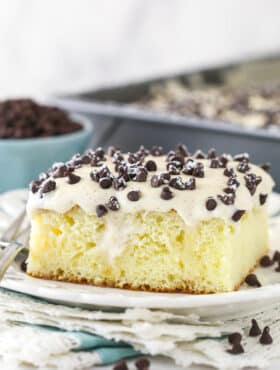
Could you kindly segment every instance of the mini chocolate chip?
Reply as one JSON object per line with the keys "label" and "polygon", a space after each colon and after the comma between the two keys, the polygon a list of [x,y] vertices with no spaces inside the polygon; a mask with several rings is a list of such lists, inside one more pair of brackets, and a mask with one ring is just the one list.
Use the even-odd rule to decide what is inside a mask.
{"label": "mini chocolate chip", "polygon": [[242,172],[240,173],[245,173],[249,171],[250,170],[250,166],[249,166],[247,161],[243,161],[239,163],[237,167],[237,171]]}
{"label": "mini chocolate chip", "polygon": [[272,265],[273,263],[273,262],[269,256],[267,255],[263,256],[260,260],[260,265],[263,267],[268,267]]}
{"label": "mini chocolate chip", "polygon": [[197,150],[194,154],[194,156],[193,154],[194,158],[199,159],[204,159],[206,158],[206,154],[202,151],[201,150]]}
{"label": "mini chocolate chip", "polygon": [[271,168],[271,164],[269,163],[265,163],[259,166],[264,170],[264,171],[269,172]]}
{"label": "mini chocolate chip", "polygon": [[260,205],[266,204],[265,203],[267,199],[268,195],[268,194],[261,194],[259,195],[259,199]]}
{"label": "mini chocolate chip", "polygon": [[248,277],[245,278],[245,282],[250,286],[255,287],[261,287],[261,284],[257,278],[258,277],[254,274],[252,273],[246,276]]}
{"label": "mini chocolate chip", "polygon": [[52,180],[48,180],[48,181],[44,183],[41,189],[42,194],[43,193],[47,193],[55,190],[56,188],[56,182]]}
{"label": "mini chocolate chip", "polygon": [[99,184],[101,188],[106,189],[110,188],[112,185],[112,181],[111,177],[103,177],[99,180]]}
{"label": "mini chocolate chip", "polygon": [[169,182],[169,185],[174,188],[178,190],[184,190],[186,189],[186,185],[185,183],[180,176],[175,176],[177,177],[173,177]]}
{"label": "mini chocolate chip", "polygon": [[217,158],[213,158],[212,160],[211,158],[210,164],[210,168],[216,169],[220,167],[219,160]]}
{"label": "mini chocolate chip", "polygon": [[252,325],[249,332],[249,336],[251,337],[255,337],[260,335],[261,333],[261,329],[260,329],[258,324],[256,320],[254,319],[251,320]]}
{"label": "mini chocolate chip", "polygon": [[107,206],[110,210],[115,211],[119,210],[120,209],[120,205],[118,200],[117,197],[113,196],[112,195],[109,199],[109,203],[108,201]]}
{"label": "mini chocolate chip", "polygon": [[81,160],[82,164],[90,164],[91,160],[91,157],[89,155],[85,154],[81,157]]}
{"label": "mini chocolate chip", "polygon": [[27,271],[27,265],[26,261],[22,261],[20,265],[22,271],[25,272]]}
{"label": "mini chocolate chip", "polygon": [[158,175],[153,175],[151,179],[151,186],[154,187],[161,187],[159,186],[163,185],[163,179]]}
{"label": "mini chocolate chip", "polygon": [[224,172],[222,173],[226,176],[228,177],[232,177],[236,174],[235,173],[233,168],[225,168]]}
{"label": "mini chocolate chip", "polygon": [[213,210],[217,207],[217,203],[215,199],[213,197],[209,197],[206,201],[206,208],[208,211],[212,211]]}
{"label": "mini chocolate chip", "polygon": [[171,179],[171,175],[170,174],[166,172],[167,173],[160,173],[159,176],[162,180],[164,184],[168,184],[170,179]]}
{"label": "mini chocolate chip", "polygon": [[126,183],[125,179],[121,176],[118,177],[113,179],[113,186],[115,190],[120,190],[126,188]]}
{"label": "mini chocolate chip", "polygon": [[235,195],[233,194],[224,194],[222,195],[218,195],[218,198],[226,205],[230,205],[234,204],[235,199]]}
{"label": "mini chocolate chip", "polygon": [[81,177],[77,175],[76,175],[73,173],[69,173],[68,178],[68,184],[72,184],[70,185],[78,183],[81,179]]}
{"label": "mini chocolate chip", "polygon": [[280,272],[280,260],[277,261],[278,265],[275,269],[275,272]]}
{"label": "mini chocolate chip", "polygon": [[150,151],[151,155],[154,156],[159,156],[163,155],[163,148],[160,146],[153,146]]}
{"label": "mini chocolate chip", "polygon": [[90,176],[93,181],[98,182],[100,177],[99,176],[99,175],[98,171],[94,170],[90,172]]}
{"label": "mini chocolate chip", "polygon": [[245,182],[245,184],[251,195],[253,196],[255,192],[257,187],[260,183],[262,180],[263,179],[259,176],[256,176],[256,175],[252,173],[249,173],[244,176]]}
{"label": "mini chocolate chip", "polygon": [[140,358],[135,361],[135,365],[138,370],[148,370],[150,366],[150,361],[146,358]]}
{"label": "mini chocolate chip", "polygon": [[227,185],[230,186],[238,187],[240,186],[240,182],[238,181],[236,177],[230,177],[227,182]]}
{"label": "mini chocolate chip", "polygon": [[96,206],[96,213],[97,217],[101,217],[105,215],[108,211],[106,207],[104,205],[100,204]]}
{"label": "mini chocolate chip", "polygon": [[67,166],[66,165],[62,165],[55,168],[55,169],[53,173],[53,177],[55,178],[59,178],[68,176],[69,172],[69,170]]}
{"label": "mini chocolate chip", "polygon": [[234,354],[240,354],[244,353],[244,349],[242,345],[240,344],[242,343],[238,343],[234,345],[233,345],[232,349],[227,350],[228,353],[236,355]]}
{"label": "mini chocolate chip", "polygon": [[189,153],[187,147],[183,144],[178,144],[175,149],[175,152],[180,155],[184,157],[190,156],[189,155]]}
{"label": "mini chocolate chip", "polygon": [[185,185],[185,189],[188,190],[195,190],[196,186],[196,182],[195,178],[188,178],[190,179],[186,180]]}
{"label": "mini chocolate chip", "polygon": [[226,168],[226,166],[230,159],[231,159],[229,155],[224,153],[219,157],[220,167],[225,168]]}
{"label": "mini chocolate chip", "polygon": [[136,172],[136,175],[134,179],[133,180],[137,182],[145,182],[147,179],[147,170],[143,167],[139,167]]}
{"label": "mini chocolate chip", "polygon": [[128,367],[125,361],[124,360],[120,360],[113,366],[113,370],[128,370]]}
{"label": "mini chocolate chip", "polygon": [[234,161],[238,161],[240,162],[244,161],[249,162],[249,154],[247,153],[240,153],[236,155],[233,158]]}
{"label": "mini chocolate chip", "polygon": [[204,171],[204,166],[201,162],[197,162],[195,166],[194,167],[192,175],[195,177],[199,178],[203,178],[205,174]]}
{"label": "mini chocolate chip", "polygon": [[234,194],[236,191],[235,187],[227,186],[229,187],[224,188],[223,191],[227,194]]}
{"label": "mini chocolate chip", "polygon": [[267,325],[263,330],[262,334],[259,340],[260,343],[264,345],[269,345],[273,343],[273,340],[270,334],[270,329]]}
{"label": "mini chocolate chip", "polygon": [[211,148],[208,152],[207,158],[210,159],[216,158],[217,157],[216,150],[213,148]]}
{"label": "mini chocolate chip", "polygon": [[228,335],[228,341],[229,343],[234,345],[240,343],[242,339],[242,335],[238,332],[235,332]]}
{"label": "mini chocolate chip", "polygon": [[245,212],[245,210],[237,210],[232,216],[232,220],[236,222],[237,222],[241,219]]}
{"label": "mini chocolate chip", "polygon": [[112,157],[116,152],[120,150],[120,149],[114,146],[109,146],[107,152],[108,156]]}
{"label": "mini chocolate chip", "polygon": [[172,199],[174,195],[173,194],[173,193],[168,186],[164,186],[166,187],[162,187],[164,188],[162,189],[160,197],[164,200],[168,200]]}
{"label": "mini chocolate chip", "polygon": [[141,195],[140,191],[130,191],[129,193],[128,191],[127,198],[131,201],[138,201],[140,199]]}
{"label": "mini chocolate chip", "polygon": [[277,249],[274,253],[273,257],[273,261],[276,262],[280,261],[280,253]]}
{"label": "mini chocolate chip", "polygon": [[181,168],[181,163],[176,161],[177,162],[173,161],[175,162],[171,162],[167,163],[167,169],[168,173],[172,175],[176,175],[180,174],[181,169],[182,167]]}
{"label": "mini chocolate chip", "polygon": [[157,166],[155,161],[151,160],[147,161],[145,165],[146,169],[150,172],[155,171],[157,170]]}
{"label": "mini chocolate chip", "polygon": [[133,153],[129,153],[128,156],[128,160],[127,158],[128,163],[133,164],[137,163],[139,162],[139,158],[138,155],[137,155]]}
{"label": "mini chocolate chip", "polygon": [[39,188],[40,188],[41,182],[40,180],[35,180],[31,182],[29,186],[30,189],[33,194],[38,192]]}

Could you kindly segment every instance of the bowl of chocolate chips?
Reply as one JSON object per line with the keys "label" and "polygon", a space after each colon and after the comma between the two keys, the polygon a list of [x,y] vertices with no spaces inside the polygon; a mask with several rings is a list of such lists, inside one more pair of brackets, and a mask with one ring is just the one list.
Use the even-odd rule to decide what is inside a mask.
{"label": "bowl of chocolate chips", "polygon": [[79,115],[73,115],[59,108],[40,104],[30,99],[18,99],[10,100],[0,101],[0,171],[1,175],[0,184],[0,192],[17,188],[26,187],[32,179],[55,161],[64,161],[75,153],[84,151],[89,144],[92,134],[92,124],[87,118]]}

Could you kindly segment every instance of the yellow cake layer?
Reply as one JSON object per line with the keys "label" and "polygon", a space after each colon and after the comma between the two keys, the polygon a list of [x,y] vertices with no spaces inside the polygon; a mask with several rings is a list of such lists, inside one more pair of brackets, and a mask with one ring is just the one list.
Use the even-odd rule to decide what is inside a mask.
{"label": "yellow cake layer", "polygon": [[[38,211],[32,220],[32,227],[28,265],[28,273],[33,276],[78,282],[85,282],[96,285],[104,285],[135,289],[142,289],[158,291],[183,291],[197,293],[226,292],[237,289],[246,276],[254,267],[260,258],[266,253],[268,244],[266,207],[260,207],[244,214],[235,229],[232,224],[216,218],[206,221],[202,221],[194,227],[187,226],[175,211],[161,213],[157,212],[143,212],[132,214],[121,214],[123,227],[129,227],[130,233],[119,253],[114,259],[110,258],[110,245],[100,247],[100,242],[109,227],[110,218],[89,215],[77,206],[64,214],[43,210]],[[119,229],[120,238],[125,229]]]}

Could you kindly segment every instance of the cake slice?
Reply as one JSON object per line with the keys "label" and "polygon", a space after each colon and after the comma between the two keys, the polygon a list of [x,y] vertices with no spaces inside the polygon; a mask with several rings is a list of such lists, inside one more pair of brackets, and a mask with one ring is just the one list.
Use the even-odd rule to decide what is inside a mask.
{"label": "cake slice", "polygon": [[190,155],[185,146],[180,145],[175,150],[163,155],[162,147],[154,147],[149,151],[142,147],[135,153],[124,154],[112,147],[106,155],[103,149],[89,150],[83,155],[76,155],[67,163],[58,163],[32,183],[27,207],[32,225],[27,273],[35,277],[96,285],[149,291],[203,293],[228,292],[237,289],[268,249],[268,228],[267,199],[273,188],[273,180],[265,170],[250,163],[248,154],[241,154],[234,157],[224,154],[217,156],[213,149],[206,155],[200,151]]}

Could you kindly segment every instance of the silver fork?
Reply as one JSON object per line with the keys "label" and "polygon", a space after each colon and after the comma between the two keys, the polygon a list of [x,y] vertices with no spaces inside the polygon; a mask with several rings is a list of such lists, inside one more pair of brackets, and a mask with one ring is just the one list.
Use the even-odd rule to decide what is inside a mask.
{"label": "silver fork", "polygon": [[[21,261],[21,263],[27,259],[28,253],[28,249],[26,246],[28,242],[29,237],[30,225],[26,226],[23,230],[21,230],[24,223],[26,219],[26,213],[24,209],[15,219],[11,224],[2,234],[0,240],[0,281],[2,280],[7,270],[12,264],[15,261]],[[18,241],[21,240],[21,242]]]}

